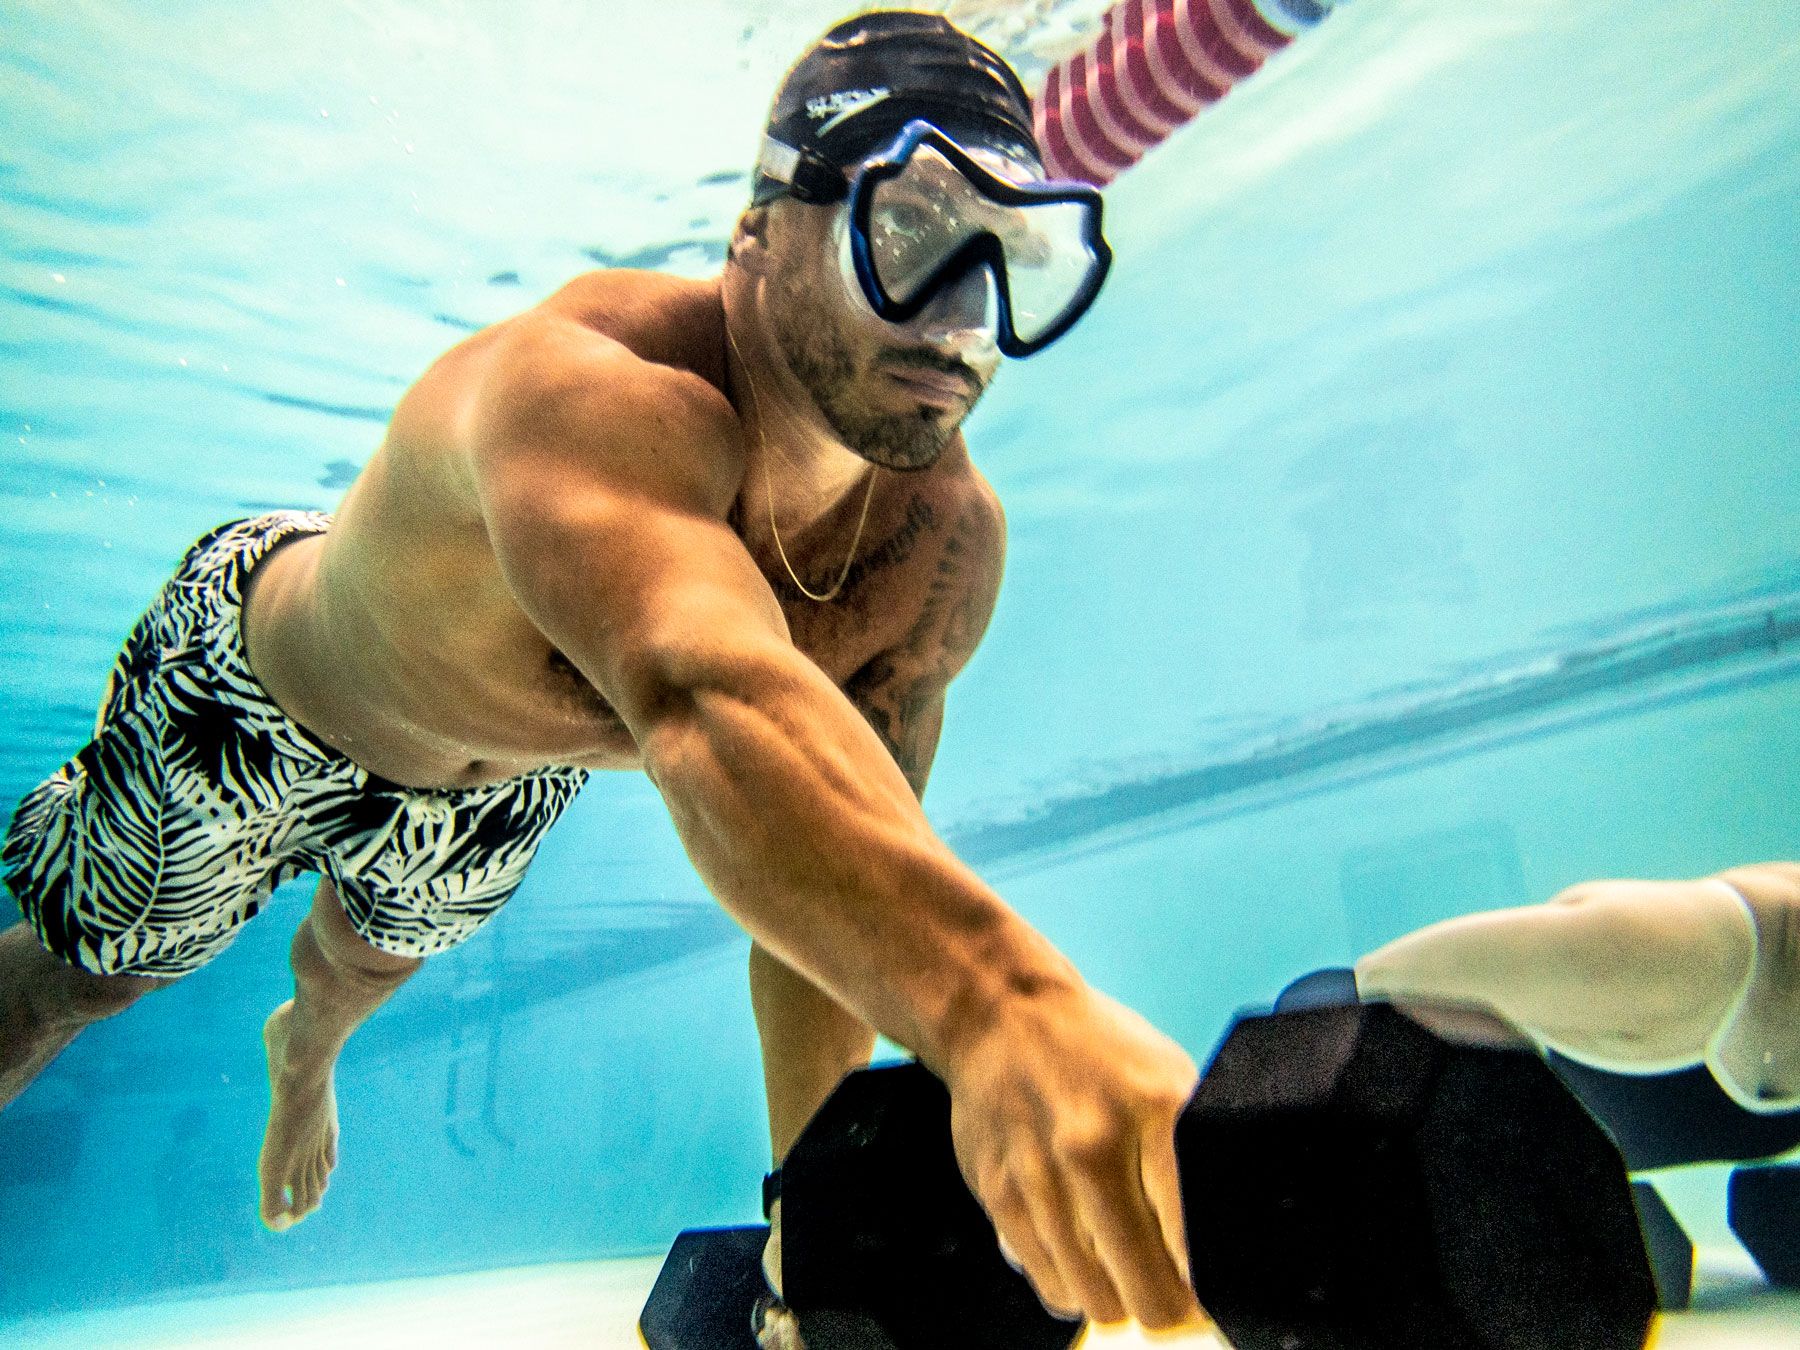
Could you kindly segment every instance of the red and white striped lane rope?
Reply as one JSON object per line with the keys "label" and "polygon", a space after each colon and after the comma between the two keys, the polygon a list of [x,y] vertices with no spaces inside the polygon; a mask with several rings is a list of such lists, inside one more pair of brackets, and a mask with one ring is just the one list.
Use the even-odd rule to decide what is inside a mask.
{"label": "red and white striped lane rope", "polygon": [[1329,5],[1316,0],[1124,0],[1106,13],[1103,30],[1093,42],[1052,68],[1035,103],[1036,131],[1049,176],[1105,185],[1291,41],[1294,35],[1329,13]]}

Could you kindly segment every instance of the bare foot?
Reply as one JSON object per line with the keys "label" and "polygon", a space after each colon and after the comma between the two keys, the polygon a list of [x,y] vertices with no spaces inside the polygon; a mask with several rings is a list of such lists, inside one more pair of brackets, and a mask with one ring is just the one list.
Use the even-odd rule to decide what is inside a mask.
{"label": "bare foot", "polygon": [[776,1198],[770,1212],[771,1235],[763,1254],[763,1273],[770,1293],[759,1300],[753,1309],[751,1323],[760,1350],[807,1350],[800,1334],[798,1320],[780,1299],[781,1241],[781,1200]]}
{"label": "bare foot", "polygon": [[293,1005],[291,1000],[279,1006],[266,1021],[263,1034],[267,1053],[271,1100],[269,1119],[258,1163],[262,1220],[272,1231],[283,1232],[319,1208],[330,1172],[337,1162],[338,1119],[333,1084],[333,1066],[290,1064],[287,1054]]}
{"label": "bare foot", "polygon": [[756,1337],[759,1350],[807,1350],[801,1337],[797,1320],[784,1304],[769,1296],[759,1302],[752,1315],[752,1330]]}

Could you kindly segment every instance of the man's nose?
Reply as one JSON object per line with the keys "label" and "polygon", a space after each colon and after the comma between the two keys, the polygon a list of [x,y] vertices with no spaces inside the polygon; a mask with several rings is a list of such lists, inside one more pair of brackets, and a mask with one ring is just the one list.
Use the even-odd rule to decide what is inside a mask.
{"label": "man's nose", "polygon": [[977,266],[940,290],[907,326],[923,343],[957,357],[985,382],[998,364],[997,325],[997,290],[987,266]]}
{"label": "man's nose", "polygon": [[996,303],[994,282],[988,267],[981,265],[967,270],[954,282],[942,288],[921,313],[918,321],[925,326],[949,329],[990,328],[994,326]]}

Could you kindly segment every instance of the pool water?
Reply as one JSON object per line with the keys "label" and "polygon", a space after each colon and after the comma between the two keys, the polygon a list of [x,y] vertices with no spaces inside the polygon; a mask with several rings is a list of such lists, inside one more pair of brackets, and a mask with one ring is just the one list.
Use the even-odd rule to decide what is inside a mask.
{"label": "pool water", "polygon": [[[1800,10],[1780,3],[1358,0],[1333,14],[1108,189],[1115,272],[1091,317],[1054,349],[1006,371],[970,422],[970,447],[1009,511],[1008,580],[988,639],[955,690],[926,808],[942,831],[1101,985],[1205,1056],[1236,1009],[1268,1000],[1287,979],[1449,914],[1539,900],[1585,877],[1690,875],[1795,852],[1800,779],[1800,303]],[[500,12],[384,0],[259,10],[182,0],[146,12],[28,0],[0,18],[0,211],[0,495],[0,794],[10,804],[85,740],[113,650],[188,542],[221,520],[275,506],[331,508],[410,379],[444,347],[597,264],[716,270],[769,92],[787,63],[841,8],[808,0],[625,7],[528,0]],[[753,1218],[766,1146],[742,934],[705,895],[646,781],[598,774],[550,837],[525,888],[479,939],[433,962],[350,1043],[338,1079],[344,1151],[324,1210],[281,1237],[255,1222],[254,1162],[267,1104],[258,1027],[287,992],[286,947],[310,889],[289,886],[218,962],[79,1039],[0,1120],[0,1316],[24,1330],[56,1315],[600,1260],[659,1253],[679,1228]],[[1728,1248],[1717,1175],[1668,1182],[1698,1239]],[[1031,32],[1090,27],[1098,5],[1040,5],[1012,31],[1028,64]]]}

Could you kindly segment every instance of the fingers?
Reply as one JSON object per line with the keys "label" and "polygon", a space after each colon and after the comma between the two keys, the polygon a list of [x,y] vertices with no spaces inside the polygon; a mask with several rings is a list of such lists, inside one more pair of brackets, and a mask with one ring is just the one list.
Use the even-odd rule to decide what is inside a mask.
{"label": "fingers", "polygon": [[1028,1281],[1045,1307],[1056,1315],[1070,1317],[1078,1315],[1081,1309],[1048,1246],[1040,1239],[1032,1213],[1022,1190],[1014,1190],[1006,1201],[986,1206],[995,1224],[1002,1254]]}
{"label": "fingers", "polygon": [[1069,1196],[1053,1183],[1043,1186],[1032,1209],[1036,1227],[1056,1271],[1061,1287],[1069,1296],[1064,1315],[1082,1314],[1101,1324],[1124,1320],[1128,1311],[1084,1226],[1073,1221],[1077,1211]]}
{"label": "fingers", "polygon": [[1202,1316],[1186,1279],[1186,1244],[1182,1227],[1178,1177],[1171,1138],[1161,1159],[1139,1158],[1136,1148],[1119,1147],[1105,1164],[1091,1154],[1070,1168],[1071,1187],[1066,1190],[1051,1167],[1024,1169],[1015,1160],[1008,1178],[1010,1198],[990,1208],[1006,1259],[1025,1275],[1046,1307],[1062,1316],[1083,1315],[1103,1325],[1132,1318],[1149,1330],[1165,1330],[1195,1323]]}
{"label": "fingers", "polygon": [[[1145,1183],[1146,1159],[1141,1159],[1136,1149],[1125,1147],[1106,1170],[1090,1169],[1078,1174],[1077,1209],[1093,1235],[1096,1259],[1117,1291],[1121,1317],[1127,1314],[1149,1330],[1166,1330],[1194,1321],[1200,1312],[1187,1283],[1185,1262],[1170,1245],[1169,1232]],[[1177,1184],[1175,1228],[1179,1228],[1179,1196]]]}
{"label": "fingers", "polygon": [[1150,1330],[1166,1330],[1202,1320],[1189,1280],[1173,1129],[1199,1075],[1192,1061],[1180,1047],[1122,1006],[1086,990],[1066,1017],[1030,1019],[1020,1034],[983,1036],[964,1051],[950,1080],[957,1158],[1005,1244],[1047,1307],[1080,1310],[1100,1324],[1133,1318]]}
{"label": "fingers", "polygon": [[1178,1157],[1172,1129],[1165,1133],[1156,1133],[1147,1139],[1141,1152],[1139,1173],[1144,1193],[1162,1236],[1164,1248],[1168,1252],[1183,1285],[1191,1294],[1190,1255],[1187,1241]]}

